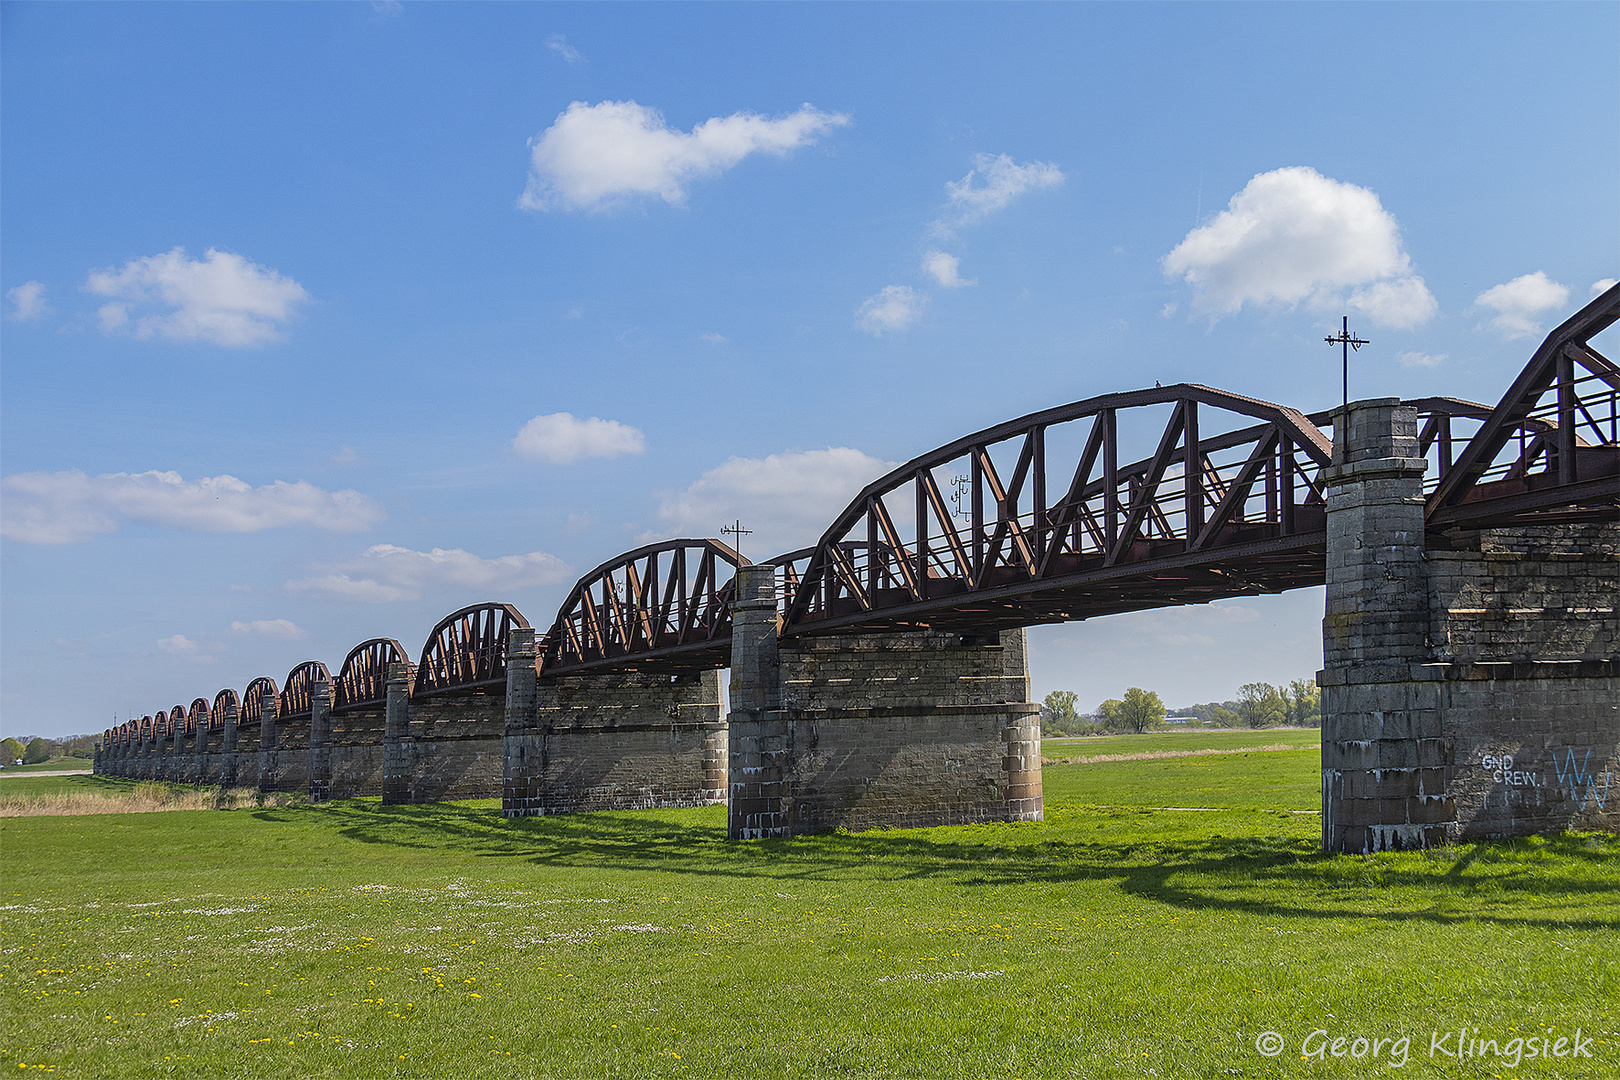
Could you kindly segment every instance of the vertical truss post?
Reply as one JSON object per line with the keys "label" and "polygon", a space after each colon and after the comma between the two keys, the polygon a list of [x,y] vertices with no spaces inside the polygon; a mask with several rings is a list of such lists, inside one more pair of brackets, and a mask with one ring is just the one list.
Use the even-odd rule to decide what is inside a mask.
{"label": "vertical truss post", "polygon": [[1110,557],[1116,546],[1118,538],[1120,509],[1118,497],[1117,470],[1118,466],[1117,421],[1115,409],[1105,409],[1102,415],[1104,426],[1103,441],[1104,477],[1105,557]]}
{"label": "vertical truss post", "polygon": [[1576,458],[1575,397],[1573,362],[1567,351],[1562,350],[1557,354],[1556,365],[1558,430],[1557,435],[1557,470],[1560,484],[1573,484],[1577,478]]}
{"label": "vertical truss post", "polygon": [[1184,426],[1185,531],[1189,550],[1202,530],[1204,505],[1203,494],[1203,460],[1200,447],[1196,401],[1189,400],[1185,402]]}

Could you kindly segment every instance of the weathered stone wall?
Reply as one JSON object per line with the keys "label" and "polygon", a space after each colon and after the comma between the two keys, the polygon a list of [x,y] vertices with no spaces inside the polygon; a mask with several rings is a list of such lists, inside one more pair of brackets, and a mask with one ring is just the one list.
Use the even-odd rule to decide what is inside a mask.
{"label": "weathered stone wall", "polygon": [[580,811],[644,809],[707,805],[725,800],[724,738],[717,670],[684,677],[639,673],[564,677],[541,682],[532,675],[532,639],[512,646],[529,666],[509,669],[504,812],[509,817]]}
{"label": "weathered stone wall", "polygon": [[383,743],[385,720],[385,706],[379,704],[332,713],[328,747],[330,776],[328,798],[340,798],[381,795],[382,790]]}
{"label": "weathered stone wall", "polygon": [[408,801],[416,803],[475,798],[499,798],[502,790],[505,696],[499,687],[459,693],[443,693],[409,701],[407,730],[399,751],[409,783]]}
{"label": "weathered stone wall", "polygon": [[1007,631],[984,640],[934,632],[867,634],[777,640],[771,568],[754,566],[739,573],[738,601],[733,608],[733,651],[730,732],[731,836],[744,839],[786,836],[836,828],[916,827],[989,821],[1038,820],[1042,817],[1038,707],[1028,701],[1028,677],[1023,630]]}
{"label": "weathered stone wall", "polygon": [[1462,839],[1620,826],[1620,808],[1607,791],[1620,765],[1620,680],[1616,679],[1620,639],[1614,604],[1620,587],[1620,523],[1544,526],[1425,535],[1415,411],[1386,399],[1352,404],[1329,475],[1327,608],[1324,623],[1323,718],[1323,844],[1329,851],[1366,851],[1418,847]]}

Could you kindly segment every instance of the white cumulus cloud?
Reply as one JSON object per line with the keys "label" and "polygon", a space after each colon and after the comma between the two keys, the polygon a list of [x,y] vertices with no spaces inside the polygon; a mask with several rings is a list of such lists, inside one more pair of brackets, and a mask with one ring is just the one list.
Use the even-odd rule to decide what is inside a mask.
{"label": "white cumulus cloud", "polygon": [[254,487],[229,474],[186,481],[176,471],[91,475],[75,470],[52,473],[16,473],[0,481],[0,535],[29,543],[71,543],[118,530],[122,522],[209,532],[255,532],[277,527],[306,526],[341,532],[361,531],[381,520],[384,512],[378,503],[353,489],[326,491],[304,481],[280,482]]}
{"label": "white cumulus cloud", "polygon": [[305,637],[308,632],[287,619],[233,621],[229,628],[235,633],[258,635],[281,640],[296,640]]}
{"label": "white cumulus cloud", "polygon": [[865,300],[856,310],[856,321],[859,328],[878,337],[887,332],[903,332],[919,319],[929,299],[908,286],[891,284]]}
{"label": "white cumulus cloud", "polygon": [[[732,458],[704,474],[683,491],[666,493],[661,501],[660,518],[670,526],[666,536],[717,536],[721,527],[739,518],[754,534],[743,538],[743,550],[750,558],[763,559],[813,544],[843,508],[866,485],[895,466],[850,447],[836,447],[823,450],[786,452],[759,458]],[[647,542],[660,537],[650,534],[641,538]]]}
{"label": "white cumulus cloud", "polygon": [[1617,284],[1620,284],[1620,280],[1612,278],[1605,278],[1598,281],[1594,282],[1590,288],[1589,295],[1593,297],[1600,295]]}
{"label": "white cumulus cloud", "polygon": [[110,334],[129,333],[136,337],[202,341],[233,347],[258,346],[281,338],[284,325],[310,297],[298,282],[232,253],[209,248],[202,260],[191,260],[180,246],[167,253],[129,260],[123,267],[91,272],[83,289],[111,300],[97,311],[102,330]]}
{"label": "white cumulus cloud", "polygon": [[31,321],[42,317],[50,311],[46,298],[46,286],[38,281],[28,281],[9,290],[6,295],[12,306],[11,317],[18,321]]}
{"label": "white cumulus cloud", "polygon": [[1292,307],[1304,301],[1318,310],[1350,306],[1378,324],[1396,328],[1412,328],[1432,318],[1439,307],[1403,249],[1398,223],[1371,190],[1329,178],[1308,167],[1294,166],[1256,175],[1213,220],[1193,230],[1160,262],[1167,278],[1184,280],[1193,288],[1195,310],[1216,316],[1235,314],[1245,304]]}
{"label": "white cumulus cloud", "polygon": [[367,549],[355,560],[330,568],[328,573],[287,581],[289,590],[312,591],[361,602],[385,602],[416,599],[426,590],[449,587],[486,596],[512,589],[561,583],[571,579],[571,568],[558,558],[542,551],[486,559],[459,548],[419,551],[391,544],[378,544]]}
{"label": "white cumulus cloud", "polygon": [[1509,340],[1539,336],[1542,332],[1539,316],[1562,309],[1569,303],[1570,288],[1548,278],[1544,272],[1537,271],[1487,289],[1476,297],[1475,305],[1496,312],[1491,321],[1491,326]]}
{"label": "white cumulus cloud", "polygon": [[1036,161],[1019,164],[1006,154],[995,155],[977,154],[973,167],[962,180],[945,183],[951,211],[934,225],[935,231],[948,232],[953,228],[976,223],[1004,208],[1016,198],[1028,192],[1061,185],[1066,177],[1055,164]]}
{"label": "white cumulus cloud", "polygon": [[960,258],[941,251],[931,250],[924,255],[922,262],[922,270],[928,274],[941,286],[947,288],[955,288],[978,284],[976,279],[964,279],[959,276]]}
{"label": "white cumulus cloud", "polygon": [[216,658],[203,650],[200,644],[191,640],[181,633],[167,638],[159,639],[156,643],[158,648],[164,653],[199,664],[207,664],[215,662]]}
{"label": "white cumulus cloud", "polygon": [[531,140],[531,171],[519,205],[532,210],[597,210],[636,196],[654,196],[676,206],[685,202],[689,181],[729,169],[753,152],[780,155],[812,142],[831,129],[850,123],[847,115],[824,112],[808,104],[776,119],[745,111],[705,120],[688,133],[669,127],[661,113],[632,101],[605,101],[595,105],[576,100],[542,134]]}
{"label": "white cumulus cloud", "polygon": [[512,450],[524,457],[563,465],[585,458],[610,458],[630,454],[642,454],[645,450],[645,438],[641,430],[614,420],[605,420],[595,417],[580,419],[567,412],[535,416],[523,426],[512,441]]}

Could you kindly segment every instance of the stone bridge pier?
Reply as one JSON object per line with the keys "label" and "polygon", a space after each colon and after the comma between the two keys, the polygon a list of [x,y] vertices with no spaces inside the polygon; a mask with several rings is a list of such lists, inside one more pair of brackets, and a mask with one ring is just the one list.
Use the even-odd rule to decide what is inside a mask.
{"label": "stone bridge pier", "polygon": [[511,630],[508,646],[504,752],[503,815],[511,818],[564,812],[666,808],[714,804],[725,801],[725,729],[721,715],[719,672],[712,670],[684,676],[634,671],[541,678],[536,669],[537,649],[534,629]]}
{"label": "stone bridge pier", "polygon": [[1567,828],[1620,829],[1620,659],[1620,628],[1615,611],[1620,592],[1620,522],[1522,526],[1427,533],[1416,411],[1391,398],[1356,402],[1335,414],[1333,467],[1329,470],[1327,587],[1324,629],[1322,780],[1323,848],[1332,853],[1416,848],[1463,839],[1550,833]]}
{"label": "stone bridge pier", "polygon": [[736,840],[782,837],[837,828],[911,827],[1042,819],[1039,708],[1030,702],[1023,630],[972,636],[926,631],[854,634],[778,639],[775,567],[740,567],[733,607],[729,734],[729,835]]}

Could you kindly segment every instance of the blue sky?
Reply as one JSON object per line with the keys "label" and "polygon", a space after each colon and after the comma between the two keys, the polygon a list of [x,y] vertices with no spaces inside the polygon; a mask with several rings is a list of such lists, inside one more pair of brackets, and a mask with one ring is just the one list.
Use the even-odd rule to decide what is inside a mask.
{"label": "blue sky", "polygon": [[[391,635],[415,651],[440,616],[475,600],[506,599],[544,628],[576,576],[649,538],[710,534],[740,515],[758,559],[811,542],[857,489],[888,467],[999,420],[1100,393],[1185,379],[1311,410],[1337,402],[1339,365],[1320,339],[1345,312],[1373,343],[1354,360],[1351,395],[1499,397],[1540,337],[1620,267],[1620,9],[1613,5],[409,5],[5,5],[0,8],[0,289],[5,295],[0,376],[0,725],[7,733],[91,731],[315,658],[335,668],[358,640]],[[1141,684],[1174,704],[1232,696],[1241,682],[1306,677],[1320,664],[1319,590],[1032,631],[1034,692],[1074,688],[1086,706]]]}

